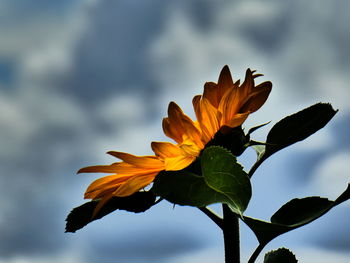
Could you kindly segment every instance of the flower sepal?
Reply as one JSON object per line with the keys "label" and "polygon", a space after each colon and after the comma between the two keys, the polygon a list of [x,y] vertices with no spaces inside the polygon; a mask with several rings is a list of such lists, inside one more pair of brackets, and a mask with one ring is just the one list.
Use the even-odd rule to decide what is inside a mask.
{"label": "flower sepal", "polygon": [[239,156],[244,152],[248,145],[250,140],[250,136],[248,133],[247,136],[241,126],[233,128],[227,126],[223,126],[214,136],[212,140],[207,143],[206,147],[215,146],[220,146],[228,150],[235,156]]}

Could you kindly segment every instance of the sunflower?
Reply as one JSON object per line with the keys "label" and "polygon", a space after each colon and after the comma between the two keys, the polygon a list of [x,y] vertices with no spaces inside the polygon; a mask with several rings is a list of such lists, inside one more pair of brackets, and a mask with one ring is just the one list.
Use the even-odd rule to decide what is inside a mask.
{"label": "sunflower", "polygon": [[164,118],[162,123],[164,134],[177,143],[163,142],[152,142],[151,146],[155,155],[147,156],[137,156],[126,153],[112,151],[107,153],[123,161],[107,165],[100,165],[81,168],[77,173],[111,173],[111,175],[95,180],[87,189],[84,197],[87,199],[100,200],[97,210],[103,206],[109,199],[115,196],[122,197],[131,195],[150,184],[161,170],[172,171],[181,170],[193,163],[205,147],[212,144],[216,139],[230,134],[246,120],[249,114],[256,111],[265,103],[273,85],[268,81],[255,86],[254,79],[262,75],[247,69],[244,82],[240,85],[240,81],[233,82],[228,66],[222,69],[217,83],[211,82],[205,83],[203,95],[198,95],[193,98],[193,104],[197,122],[188,117],[174,101],[170,103],[168,109],[168,117]]}

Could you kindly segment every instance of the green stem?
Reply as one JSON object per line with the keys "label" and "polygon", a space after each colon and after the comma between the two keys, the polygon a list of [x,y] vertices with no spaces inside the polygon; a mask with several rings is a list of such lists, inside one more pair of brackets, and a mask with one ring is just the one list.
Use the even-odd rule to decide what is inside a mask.
{"label": "green stem", "polygon": [[229,207],[225,204],[222,205],[223,209],[223,233],[224,239],[225,259],[225,263],[239,263],[240,261],[240,249],[239,226],[239,220],[237,215],[233,213]]}
{"label": "green stem", "polygon": [[261,243],[256,249],[250,258],[248,262],[249,263],[254,263],[257,258],[265,246],[266,244]]}
{"label": "green stem", "polygon": [[200,210],[205,214],[214,222],[222,229],[223,229],[223,219],[220,217],[214,212],[208,208],[206,207],[199,207]]}
{"label": "green stem", "polygon": [[248,177],[250,178],[252,177],[254,173],[257,169],[262,163],[265,159],[261,159],[259,160],[253,165],[248,173]]}

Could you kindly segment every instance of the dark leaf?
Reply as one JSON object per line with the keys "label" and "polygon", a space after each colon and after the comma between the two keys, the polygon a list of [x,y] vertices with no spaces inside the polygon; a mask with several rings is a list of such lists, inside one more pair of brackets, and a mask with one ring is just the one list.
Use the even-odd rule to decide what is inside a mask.
{"label": "dark leaf", "polygon": [[208,186],[215,190],[215,191],[224,195],[229,199],[229,205],[234,212],[241,215],[247,207],[252,194],[251,186],[249,177],[240,164],[238,164],[236,158],[227,150],[220,147],[214,146],[205,149],[201,157],[202,172],[204,179]]}
{"label": "dark leaf", "polygon": [[273,223],[292,226],[301,224],[309,222],[311,218],[317,218],[323,215],[329,208],[333,206],[334,202],[327,199],[328,198],[314,197],[308,197],[300,199],[297,198],[292,200],[286,204],[281,207],[271,218],[271,222]]}
{"label": "dark leaf", "polygon": [[155,180],[153,185],[152,190],[155,194],[160,196],[170,202],[180,205],[186,205],[198,207],[203,207],[214,203],[223,202],[229,202],[229,199],[223,194],[217,192],[208,186],[205,181],[203,177],[187,171],[182,170],[180,171],[163,171],[158,174]]}
{"label": "dark leaf", "polygon": [[264,261],[264,263],[296,263],[298,262],[294,254],[289,250],[285,248],[279,248],[279,249],[271,251],[265,254]]}
{"label": "dark leaf", "polygon": [[101,218],[114,211],[118,209],[138,213],[143,212],[147,210],[155,204],[156,196],[151,192],[138,192],[130,196],[124,197],[114,197],[107,202],[101,209],[94,218],[92,218],[93,212],[99,201],[91,201],[73,209],[69,214],[66,219],[66,232],[75,232],[88,224],[93,221]]}
{"label": "dark leaf", "polygon": [[260,244],[266,244],[276,237],[289,231],[305,225],[317,219],[339,204],[350,199],[350,184],[348,188],[334,201],[319,197],[308,197],[301,199],[294,199],[282,206],[271,218],[271,222],[268,222],[261,220],[248,217],[243,217],[243,221],[250,227],[255,234]]}
{"label": "dark leaf", "polygon": [[260,164],[274,153],[297,142],[305,139],[325,126],[333,117],[337,112],[332,108],[331,104],[322,103],[318,103],[294,114],[286,117],[275,124],[269,132],[267,136],[265,150],[258,160],[254,165],[249,173],[250,177]]}
{"label": "dark leaf", "polygon": [[267,143],[265,153],[270,155],[286,147],[299,141],[303,140],[322,128],[330,121],[337,112],[332,108],[331,104],[318,103],[299,112],[285,118],[275,124],[268,134],[266,142]]}

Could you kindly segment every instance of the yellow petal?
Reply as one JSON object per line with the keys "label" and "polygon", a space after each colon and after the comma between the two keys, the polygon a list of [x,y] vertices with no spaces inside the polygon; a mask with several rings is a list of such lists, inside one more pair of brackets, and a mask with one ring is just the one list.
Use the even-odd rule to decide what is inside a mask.
{"label": "yellow petal", "polygon": [[100,200],[99,201],[93,212],[92,219],[94,219],[98,213],[102,208],[113,196],[113,195],[114,194],[110,193]]}
{"label": "yellow petal", "polygon": [[199,147],[204,149],[204,145],[201,139],[202,136],[201,131],[199,131],[193,121],[189,119],[184,119],[183,122],[183,126],[184,126],[186,131],[182,138],[186,139],[188,138],[192,141]]}
{"label": "yellow petal", "polygon": [[[169,104],[169,108],[168,110],[170,126],[172,126],[176,128],[179,134],[181,134],[182,138],[182,139],[187,138],[189,138],[195,142],[198,146],[203,147],[204,147],[201,140],[201,131],[199,131],[194,123],[188,116],[184,114],[180,107],[176,104],[176,103],[172,102]],[[182,143],[182,140],[181,142],[178,143]]]}
{"label": "yellow petal", "polygon": [[181,143],[182,141],[182,129],[178,129],[174,126],[176,125],[171,125],[169,118],[164,118],[162,124],[163,130],[165,135],[170,138],[177,142],[177,143]]}
{"label": "yellow petal", "polygon": [[239,103],[237,95],[237,87],[231,88],[233,89],[228,90],[221,100],[219,105],[219,109],[218,109],[221,113],[222,114],[222,118],[221,122],[227,123],[228,121],[234,117],[234,115],[238,113],[239,107]]}
{"label": "yellow petal", "polygon": [[99,165],[86,167],[79,169],[77,173],[116,173],[115,169],[113,164],[111,165]]}
{"label": "yellow petal", "polygon": [[152,142],[151,145],[152,150],[153,150],[156,155],[163,159],[167,157],[174,157],[180,155],[181,155],[181,150],[178,146],[168,142]]}
{"label": "yellow petal", "polygon": [[112,185],[105,188],[102,188],[95,191],[90,192],[86,192],[84,195],[84,198],[87,199],[91,199],[95,200],[98,199],[103,198],[108,195],[113,193],[122,183],[120,183],[118,184]]}
{"label": "yellow petal", "polygon": [[90,184],[86,190],[85,194],[85,198],[89,198],[93,199],[98,197],[97,196],[100,192],[105,190],[112,189],[112,191],[115,191],[117,186],[122,183],[135,176],[136,175],[126,175],[128,176],[122,175],[109,175],[111,176],[106,176],[98,179],[94,181]]}
{"label": "yellow petal", "polygon": [[219,129],[219,115],[217,109],[213,106],[210,103],[207,99],[203,98],[201,101],[202,125],[206,127],[208,131],[212,138]]}
{"label": "yellow petal", "polygon": [[122,162],[118,162],[110,165],[100,165],[85,167],[80,169],[77,173],[115,173],[132,174],[140,172],[138,171],[149,170],[159,170],[158,166],[147,168],[141,167],[141,168],[128,163]]}
{"label": "yellow petal", "polygon": [[233,87],[233,82],[231,74],[229,69],[227,65],[225,65],[220,73],[218,82],[217,91],[218,101],[222,100],[221,99],[227,91]]}
{"label": "yellow petal", "polygon": [[246,100],[253,91],[254,87],[254,79],[252,71],[248,68],[246,71],[245,79],[241,86],[238,89],[238,96],[240,103],[240,107],[245,100],[246,102]]}
{"label": "yellow petal", "polygon": [[199,125],[202,132],[202,140],[204,143],[210,140],[211,136],[211,135],[206,126],[206,123],[203,122],[202,114],[201,100],[202,96],[200,95],[198,95],[193,98],[192,102],[197,120],[198,120]]}
{"label": "yellow petal", "polygon": [[251,94],[249,98],[240,109],[240,112],[245,112],[249,111],[250,112],[254,112],[258,110],[266,101],[271,91],[272,87],[272,83],[270,82],[264,82],[257,86],[254,90],[256,90],[255,92]]}
{"label": "yellow petal", "polygon": [[236,114],[230,119],[224,123],[223,122],[221,126],[228,126],[232,128],[240,126],[247,118],[249,116],[249,112],[245,112],[247,113]]}
{"label": "yellow petal", "polygon": [[160,168],[163,166],[163,162],[160,160],[155,156],[138,156],[132,155],[128,153],[111,151],[107,153],[109,154],[119,159],[120,159],[129,164],[131,164],[137,167],[144,168],[152,168],[150,169]]}
{"label": "yellow petal", "polygon": [[195,156],[177,156],[179,157],[167,158],[165,160],[165,170],[168,171],[175,171],[183,169],[189,166],[196,158]]}
{"label": "yellow petal", "polygon": [[217,84],[213,82],[207,82],[204,84],[204,88],[203,97],[205,98],[216,108],[218,108],[219,103],[218,92],[217,93],[218,89]]}
{"label": "yellow petal", "polygon": [[202,140],[205,144],[212,139],[215,134],[219,129],[219,122],[220,118],[218,110],[205,98],[201,98],[201,96],[195,96],[193,99],[193,104],[196,115],[202,131]]}
{"label": "yellow petal", "polygon": [[141,176],[137,176],[133,177],[128,180],[117,189],[113,194],[113,195],[122,197],[124,196],[128,196],[136,192],[150,184],[158,173],[151,173]]}

